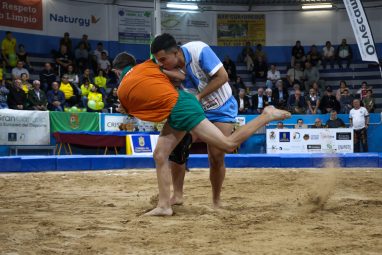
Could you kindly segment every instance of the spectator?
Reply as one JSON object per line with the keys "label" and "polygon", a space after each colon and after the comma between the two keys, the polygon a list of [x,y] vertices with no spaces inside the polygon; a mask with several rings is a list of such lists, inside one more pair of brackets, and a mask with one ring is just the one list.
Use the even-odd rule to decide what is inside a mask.
{"label": "spectator", "polygon": [[64,111],[65,100],[65,96],[63,92],[59,90],[59,85],[56,81],[51,84],[52,90],[48,91],[47,95],[48,105],[48,109],[52,111]]}
{"label": "spectator", "polygon": [[60,51],[56,54],[55,59],[58,68],[58,72],[59,76],[67,72],[67,70],[68,66],[73,64],[73,60],[72,56],[68,50],[66,45],[64,44],[63,43],[60,47]]}
{"label": "spectator", "polygon": [[298,40],[295,45],[292,49],[291,66],[295,66],[295,63],[299,62],[300,63],[304,63],[306,59],[305,56],[305,52],[304,47],[301,46],[301,42]]}
{"label": "spectator", "polygon": [[340,107],[340,105],[336,98],[333,94],[332,88],[329,85],[326,89],[326,93],[322,98],[320,106],[321,112],[323,114],[325,114],[330,112],[334,109],[337,113],[339,111]]}
{"label": "spectator", "polygon": [[76,72],[74,72],[74,66],[72,65],[68,65],[67,69],[67,73],[66,71],[65,75],[68,76],[68,81],[72,84],[78,88],[79,84],[79,78]]}
{"label": "spectator", "polygon": [[336,110],[331,110],[330,113],[330,117],[328,121],[326,123],[326,128],[344,128],[346,127],[345,124],[342,119],[338,118]]}
{"label": "spectator", "polygon": [[22,73],[20,79],[22,84],[22,88],[27,95],[30,89],[31,90],[32,89],[32,85],[29,83],[28,79],[28,75],[26,73]]}
{"label": "spectator", "polygon": [[65,45],[67,49],[67,51],[69,54],[72,53],[72,41],[68,32],[65,32],[64,35],[64,37],[60,39],[60,43],[59,47],[60,49],[62,45]]}
{"label": "spectator", "polygon": [[367,131],[369,124],[369,114],[366,108],[362,107],[361,107],[359,99],[354,99],[353,102],[353,106],[354,108],[349,112],[350,127],[353,127],[354,131],[354,152],[360,152],[360,143],[362,146],[363,152],[368,152]]}
{"label": "spectator", "polygon": [[271,94],[273,93],[272,89],[268,88],[265,91],[266,100],[265,103],[265,107],[268,106],[272,105],[273,107],[276,104],[274,96]]}
{"label": "spectator", "polygon": [[296,129],[305,129],[309,127],[305,124],[304,123],[303,119],[298,119],[296,125],[293,127]]}
{"label": "spectator", "polygon": [[91,51],[91,45],[89,41],[88,40],[88,36],[87,34],[83,34],[82,37],[82,38],[79,42],[77,46],[78,49],[82,43],[84,46],[84,50],[85,48],[88,53],[92,52]]}
{"label": "spectator", "polygon": [[262,44],[257,44],[256,47],[256,49],[254,53],[254,59],[258,59],[256,58],[261,57],[266,63],[267,61],[267,56],[265,52],[263,50]]}
{"label": "spectator", "polygon": [[102,95],[99,91],[98,93],[98,86],[94,85],[93,85],[90,90],[90,91],[88,95],[88,104],[87,102],[88,111],[92,111],[99,112],[104,108],[104,104]]}
{"label": "spectator", "polygon": [[314,89],[318,97],[319,96],[321,99],[323,95],[324,95],[325,91],[322,87],[319,86],[317,82],[314,82],[311,87],[312,88]]}
{"label": "spectator", "polygon": [[67,75],[63,75],[61,79],[61,81],[59,89],[64,93],[65,97],[66,106],[70,107],[78,105],[79,101],[78,100],[78,93],[79,95],[77,88],[68,81],[69,77]]}
{"label": "spectator", "polygon": [[249,109],[250,109],[250,103],[249,99],[246,94],[246,92],[244,89],[240,89],[239,92],[238,96],[235,97],[236,100],[238,105],[238,114],[247,114]]}
{"label": "spectator", "polygon": [[5,37],[2,41],[1,46],[1,51],[2,57],[5,62],[5,66],[11,68],[15,67],[17,63],[16,47],[17,43],[16,39],[13,36],[12,32],[6,30]]}
{"label": "spectator", "polygon": [[265,95],[264,94],[264,90],[263,88],[259,88],[258,91],[258,93],[252,96],[252,110],[254,114],[258,114],[262,113],[263,110],[265,106],[265,103],[267,99]]}
{"label": "spectator", "polygon": [[29,79],[29,72],[28,70],[24,68],[24,62],[22,61],[17,61],[17,65],[12,70],[12,78],[13,80],[18,79],[22,78],[21,77],[21,74],[25,73],[26,75],[27,73],[27,79]]}
{"label": "spectator", "polygon": [[280,122],[277,122],[277,124],[276,128],[279,129],[285,129],[284,124],[282,121],[278,121]]}
{"label": "spectator", "polygon": [[336,92],[336,98],[339,102],[341,97],[344,93],[344,90],[347,89],[348,91],[348,87],[345,81],[343,80],[341,80],[340,83],[339,88]]}
{"label": "spectator", "polygon": [[268,70],[267,75],[266,87],[272,89],[276,82],[277,81],[281,78],[280,71],[278,70],[277,69],[275,64],[272,64],[270,70]]}
{"label": "spectator", "polygon": [[108,61],[108,57],[106,51],[104,51],[101,53],[101,57],[98,61],[98,66],[97,70],[101,70],[100,69],[104,70],[105,74],[107,75],[109,72],[111,68],[111,64],[109,60]]}
{"label": "spectator", "polygon": [[81,94],[82,98],[81,98],[83,106],[86,107],[87,107],[88,97],[89,92],[91,91],[91,87],[95,86],[94,85],[90,83],[88,79],[83,79],[81,87]]}
{"label": "spectator", "polygon": [[375,98],[373,96],[373,92],[370,88],[369,90],[368,88],[366,96],[362,101],[364,106],[369,113],[374,113],[375,109]]}
{"label": "spectator", "polygon": [[55,82],[57,78],[55,73],[50,63],[48,62],[46,62],[44,66],[44,69],[40,72],[39,76],[41,84],[41,88],[47,93],[47,91],[51,90],[51,86],[53,82]]}
{"label": "spectator", "polygon": [[307,61],[305,64],[304,77],[304,81],[305,91],[308,92],[314,82],[317,82],[320,88],[323,88],[324,86],[324,82],[320,80],[320,75],[317,67],[313,66],[312,66],[311,62]]}
{"label": "spectator", "polygon": [[118,89],[117,88],[113,88],[110,92],[106,99],[107,105],[106,107],[110,109],[110,113],[117,112],[117,109],[120,103],[119,102],[119,101],[117,93]]}
{"label": "spectator", "polygon": [[325,128],[325,127],[322,123],[321,119],[320,118],[316,118],[314,123],[315,124],[310,127],[313,128]]}
{"label": "spectator", "polygon": [[294,66],[292,68],[288,69],[286,77],[287,81],[288,82],[287,87],[290,88],[296,83],[301,85],[303,81],[304,77],[304,73],[301,67],[301,63],[300,62],[296,62]]}
{"label": "spectator", "polygon": [[366,81],[363,81],[361,85],[361,87],[357,92],[357,98],[361,100],[361,103],[365,97],[366,97],[368,88],[367,84],[368,85]]}
{"label": "spectator", "polygon": [[289,97],[288,92],[288,90],[284,87],[283,82],[282,80],[278,80],[276,83],[276,87],[273,92],[272,95],[273,93],[276,108],[281,109],[286,109],[288,97]]}
{"label": "spectator", "polygon": [[5,80],[4,71],[1,58],[0,56],[0,85],[5,85]]}
{"label": "spectator", "polygon": [[298,89],[296,89],[294,93],[295,94],[290,95],[288,99],[287,104],[288,111],[289,111],[294,114],[305,114],[306,112],[306,103],[305,99],[302,95],[301,91]]}
{"label": "spectator", "polygon": [[10,88],[10,90],[7,98],[7,102],[10,109],[20,110],[24,110],[27,97],[26,94],[22,88],[22,84],[20,79],[15,79],[17,80],[14,80],[13,84]]}
{"label": "spectator", "polygon": [[315,89],[311,88],[309,91],[309,93],[307,96],[306,100],[308,108],[307,110],[307,114],[313,114],[321,113],[320,109],[319,111],[320,103],[320,98],[317,94]]}
{"label": "spectator", "polygon": [[349,70],[352,59],[352,50],[350,46],[349,44],[348,46],[346,39],[342,39],[342,41],[341,45],[338,46],[336,52],[337,61],[340,69],[344,68],[343,67],[343,62],[345,62]]}
{"label": "spectator", "polygon": [[9,93],[9,91],[3,82],[1,82],[0,85],[0,109],[7,109],[9,108],[7,102],[7,96]]}
{"label": "spectator", "polygon": [[47,103],[48,105],[47,97],[44,91],[40,89],[40,81],[38,80],[34,80],[33,83],[33,89],[29,91],[28,96],[28,108],[32,110],[45,111],[47,110]]}
{"label": "spectator", "polygon": [[25,46],[23,44],[19,44],[18,48],[17,57],[18,61],[22,61],[23,62],[26,69],[33,70],[31,63],[30,63],[28,54],[25,49]]}
{"label": "spectator", "polygon": [[322,57],[320,53],[317,49],[316,45],[312,45],[310,50],[307,55],[307,61],[308,61],[314,66],[318,68],[321,64]]}
{"label": "spectator", "polygon": [[262,57],[258,57],[255,61],[253,70],[252,77],[254,84],[256,81],[257,80],[266,80],[266,76],[268,71],[268,68],[266,63],[263,59]]}
{"label": "spectator", "polygon": [[76,64],[78,68],[81,72],[86,68],[88,68],[89,63],[89,52],[85,47],[85,43],[80,43],[78,48],[75,49],[74,55]]}
{"label": "spectator", "polygon": [[323,54],[322,58],[323,68],[326,69],[328,62],[333,70],[334,69],[335,55],[335,50],[330,41],[327,41],[325,46],[323,49]]}
{"label": "spectator", "polygon": [[101,68],[98,72],[98,74],[95,78],[94,76],[94,85],[97,85],[99,88],[99,93],[100,91],[105,99],[106,96],[106,92],[107,86],[106,88],[107,83],[107,79],[104,74],[104,72]]}
{"label": "spectator", "polygon": [[248,71],[252,71],[254,66],[254,61],[255,57],[254,52],[249,41],[247,41],[246,44],[242,50],[242,51],[239,58],[239,62],[243,62],[246,64],[247,68]]}
{"label": "spectator", "polygon": [[93,74],[89,68],[86,68],[80,78],[81,81],[85,80],[83,79],[88,79],[91,84],[94,84],[94,79]]}
{"label": "spectator", "polygon": [[106,52],[107,57],[109,55],[107,50],[105,50],[102,42],[99,42],[97,45],[97,46],[93,53],[93,60],[92,58],[93,64],[93,70],[97,70],[98,66],[98,62],[101,58],[101,56],[102,52]]}
{"label": "spectator", "polygon": [[244,83],[241,77],[242,76],[237,76],[236,80],[233,84],[232,86],[233,90],[233,95],[238,95],[240,89],[248,90],[247,89],[247,88]]}
{"label": "spectator", "polygon": [[232,61],[228,55],[226,55],[225,60],[224,58],[223,65],[224,67],[227,72],[228,76],[230,82],[235,81],[237,76],[236,71],[236,66],[234,62]]}
{"label": "spectator", "polygon": [[349,113],[352,108],[353,97],[348,89],[345,89],[343,92],[343,94],[341,94],[339,102],[340,102],[340,113],[345,114],[349,114]]}

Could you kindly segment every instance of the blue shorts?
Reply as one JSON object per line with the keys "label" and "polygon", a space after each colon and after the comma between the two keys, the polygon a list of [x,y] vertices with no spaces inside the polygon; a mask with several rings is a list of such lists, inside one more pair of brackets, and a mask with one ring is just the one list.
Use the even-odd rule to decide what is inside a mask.
{"label": "blue shorts", "polygon": [[205,115],[209,121],[213,122],[212,123],[216,122],[225,123],[235,123],[238,112],[238,107],[236,99],[232,96],[223,104],[223,105],[216,109],[205,111]]}

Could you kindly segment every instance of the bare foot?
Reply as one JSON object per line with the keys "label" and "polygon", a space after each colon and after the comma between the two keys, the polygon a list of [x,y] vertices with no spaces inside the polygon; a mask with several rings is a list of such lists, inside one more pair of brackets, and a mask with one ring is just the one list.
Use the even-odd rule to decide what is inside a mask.
{"label": "bare foot", "polygon": [[263,114],[267,116],[271,120],[269,121],[279,120],[283,120],[291,117],[291,113],[287,111],[276,109],[276,108],[272,106],[267,106],[269,107],[264,108]]}
{"label": "bare foot", "polygon": [[165,208],[157,207],[152,210],[144,214],[144,216],[172,216],[173,214],[173,212],[172,208]]}
{"label": "bare foot", "polygon": [[182,205],[183,203],[183,197],[178,197],[172,196],[174,197],[171,197],[170,201],[170,205]]}

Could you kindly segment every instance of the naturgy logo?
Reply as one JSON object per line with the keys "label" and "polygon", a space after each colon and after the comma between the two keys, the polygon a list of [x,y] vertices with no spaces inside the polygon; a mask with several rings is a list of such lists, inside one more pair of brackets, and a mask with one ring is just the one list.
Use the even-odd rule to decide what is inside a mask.
{"label": "naturgy logo", "polygon": [[100,19],[93,15],[91,15],[91,18],[87,18],[73,17],[65,15],[53,14],[51,13],[49,17],[50,21],[62,23],[66,23],[77,24],[81,27],[89,27],[91,23],[92,24],[97,24]]}

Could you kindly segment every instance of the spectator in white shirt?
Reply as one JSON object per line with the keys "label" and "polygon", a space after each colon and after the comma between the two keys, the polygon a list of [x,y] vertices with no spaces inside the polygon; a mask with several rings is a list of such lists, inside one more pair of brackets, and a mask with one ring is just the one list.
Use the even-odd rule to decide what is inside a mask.
{"label": "spectator in white shirt", "polygon": [[326,70],[327,63],[330,63],[331,68],[334,69],[335,54],[335,50],[330,41],[328,41],[327,40],[326,45],[323,49],[322,62],[324,70],[325,68]]}
{"label": "spectator in white shirt", "polygon": [[107,52],[103,51],[101,54],[101,59],[98,60],[98,70],[104,70],[105,74],[107,75],[109,72],[111,65],[109,60],[108,59]]}
{"label": "spectator in white shirt", "polygon": [[27,81],[29,78],[29,74],[28,70],[24,68],[24,62],[22,61],[17,61],[17,63],[16,67],[13,68],[11,72],[12,74],[12,79],[14,80],[19,79],[21,78],[21,74],[26,73],[27,75]]}
{"label": "spectator in white shirt", "polygon": [[272,88],[275,84],[280,78],[280,72],[281,71],[277,70],[276,65],[272,64],[270,70],[268,70],[267,75],[266,87],[272,89]]}
{"label": "spectator in white shirt", "polygon": [[354,152],[361,152],[360,149],[360,145],[362,145],[362,151],[364,152],[368,152],[367,131],[367,129],[369,125],[369,114],[365,107],[361,107],[360,100],[358,99],[354,99],[353,102],[353,106],[354,108],[349,112],[350,127],[353,127],[354,131]]}

